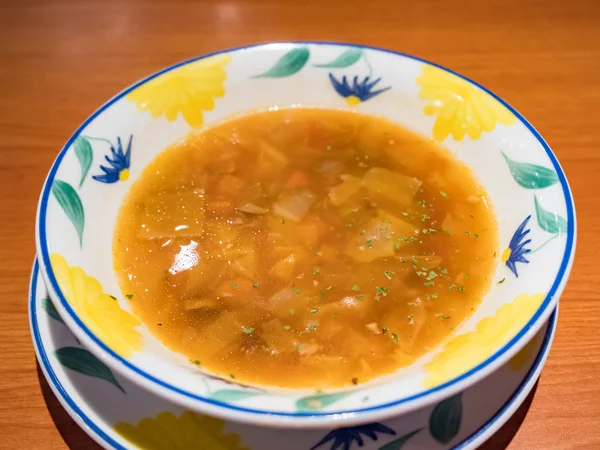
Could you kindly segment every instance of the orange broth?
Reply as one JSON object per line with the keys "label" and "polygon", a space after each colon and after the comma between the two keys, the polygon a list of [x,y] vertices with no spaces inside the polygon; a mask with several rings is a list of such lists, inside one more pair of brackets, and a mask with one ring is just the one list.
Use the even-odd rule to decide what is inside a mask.
{"label": "orange broth", "polygon": [[123,294],[129,298],[135,312],[157,338],[208,371],[241,382],[290,388],[326,388],[358,384],[406,366],[438,345],[475,309],[488,289],[497,249],[497,225],[485,192],[469,169],[438,145],[382,119],[355,113],[324,109],[296,108],[246,114],[191,135],[157,156],[136,180],[121,206],[114,238],[114,262]]}

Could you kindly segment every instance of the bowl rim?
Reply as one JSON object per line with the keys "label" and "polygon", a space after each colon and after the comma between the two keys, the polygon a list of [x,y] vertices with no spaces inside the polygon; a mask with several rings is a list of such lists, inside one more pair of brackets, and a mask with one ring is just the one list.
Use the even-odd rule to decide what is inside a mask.
{"label": "bowl rim", "polygon": [[[339,425],[355,424],[382,419],[410,411],[444,399],[468,387],[482,379],[502,365],[528,342],[550,316],[565,286],[572,267],[576,244],[576,214],[572,194],[564,172],[552,150],[536,129],[513,107],[494,93],[470,79],[445,67],[422,58],[400,52],[372,46],[342,42],[320,41],[283,41],[254,44],[221,50],[185,60],[162,69],[133,83],[103,104],[80,125],[63,147],[53,163],[42,188],[36,218],[36,248],[44,281],[53,300],[69,327],[97,357],[125,377],[153,392],[183,406],[229,420],[276,427],[313,428],[324,428],[330,426],[332,421]],[[182,388],[153,376],[117,354],[92,333],[75,312],[61,292],[51,266],[46,231],[47,212],[52,183],[66,153],[80,133],[100,114],[134,89],[163,74],[191,63],[216,55],[256,49],[267,49],[300,44],[322,46],[351,47],[377,51],[433,66],[458,77],[476,86],[493,97],[513,113],[520,123],[524,125],[543,148],[557,174],[566,205],[567,227],[565,249],[558,271],[551,286],[539,307],[526,324],[515,336],[478,365],[441,385],[386,403],[348,410],[320,412],[286,412],[255,409],[215,400],[189,392]]]}

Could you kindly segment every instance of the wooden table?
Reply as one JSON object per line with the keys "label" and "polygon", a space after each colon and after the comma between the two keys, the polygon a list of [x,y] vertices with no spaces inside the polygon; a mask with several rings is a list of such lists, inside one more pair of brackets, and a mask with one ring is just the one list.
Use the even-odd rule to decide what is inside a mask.
{"label": "wooden table", "polygon": [[509,101],[533,123],[555,150],[571,183],[578,213],[579,233],[578,252],[570,281],[562,298],[559,325],[554,346],[528,412],[527,407],[489,442],[485,448],[502,448],[512,439],[509,449],[600,449],[600,294],[600,258],[600,210],[598,203],[600,168],[600,6],[599,0],[531,0],[405,1],[400,0],[342,1],[240,0],[216,1],[55,0],[51,1],[3,0],[0,4],[0,318],[0,448],[47,449],[96,447],[63,411],[37,369],[27,321],[27,289],[34,251],[34,220],[39,191],[55,155],[77,126],[104,101],[137,79],[164,66],[206,52],[258,42],[313,39],[346,41],[390,48],[432,60],[475,79]]}

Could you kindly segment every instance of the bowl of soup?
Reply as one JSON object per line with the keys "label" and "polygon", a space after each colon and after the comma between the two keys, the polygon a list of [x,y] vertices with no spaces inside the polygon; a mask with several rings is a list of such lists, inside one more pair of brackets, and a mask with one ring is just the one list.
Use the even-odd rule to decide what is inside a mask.
{"label": "bowl of soup", "polygon": [[185,407],[228,419],[269,426],[316,427],[370,422],[410,411],[451,396],[489,375],[525,346],[550,316],[566,283],[574,255],[576,227],[573,200],[562,169],[546,142],[516,110],[491,92],[460,75],[429,62],[387,50],[345,44],[304,42],[267,44],[223,51],[177,64],[135,83],[98,109],[68,141],[53,164],[41,194],[36,225],[36,241],[42,275],[59,314],[85,346],[110,367],[150,391]]}

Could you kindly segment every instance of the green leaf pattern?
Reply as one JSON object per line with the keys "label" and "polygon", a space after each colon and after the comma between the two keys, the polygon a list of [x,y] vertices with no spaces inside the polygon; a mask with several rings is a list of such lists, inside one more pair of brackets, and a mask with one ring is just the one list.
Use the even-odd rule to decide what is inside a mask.
{"label": "green leaf pattern", "polygon": [[566,233],[568,227],[566,219],[556,213],[547,211],[543,209],[539,202],[537,196],[534,196],[534,200],[536,213],[538,224],[543,230],[549,233],[555,234],[559,234]]}
{"label": "green leaf pattern", "polygon": [[80,189],[89,171],[92,164],[93,158],[93,153],[91,145],[88,139],[82,136],[78,136],[75,140],[74,144],[74,148],[75,154],[79,162],[81,169],[81,177],[79,185]]}
{"label": "green leaf pattern", "polygon": [[461,394],[459,393],[437,404],[430,415],[429,420],[429,430],[431,435],[439,442],[445,444],[449,443],[458,433],[460,429],[462,418],[462,401]]}
{"label": "green leaf pattern", "polygon": [[338,392],[340,393],[324,394],[320,394],[309,396],[304,397],[296,401],[296,407],[297,411],[302,412],[312,412],[320,410],[342,399],[352,392]]}
{"label": "green leaf pattern", "polygon": [[350,48],[342,53],[335,59],[325,64],[314,64],[313,67],[324,68],[345,68],[350,66],[357,62],[361,58],[363,54],[363,50],[359,48]]}
{"label": "green leaf pattern", "polygon": [[223,390],[214,391],[210,396],[211,399],[222,402],[231,403],[243,400],[261,394],[260,392],[249,391],[232,389],[227,389]]}
{"label": "green leaf pattern", "polygon": [[124,393],[126,393],[114,376],[111,370],[91,353],[84,349],[76,347],[63,347],[55,351],[56,356],[61,365],[82,374],[108,381]]}
{"label": "green leaf pattern", "polygon": [[310,53],[308,47],[299,47],[291,50],[281,57],[271,69],[264,73],[256,76],[253,78],[281,78],[290,76],[296,73],[302,69],[308,60]]}
{"label": "green leaf pattern", "polygon": [[74,188],[69,183],[59,180],[55,180],[52,186],[52,193],[71,222],[76,229],[79,239],[80,246],[82,245],[82,241],[85,221],[83,205],[79,196]]}
{"label": "green leaf pattern", "polygon": [[[554,170],[539,165],[515,161],[502,152],[502,155],[507,163],[512,176],[519,185],[527,189],[533,189],[537,190],[546,188],[555,184],[559,181],[558,176]],[[568,224],[566,219],[554,212],[545,210],[540,204],[538,197],[534,193],[534,203],[537,220],[537,222],[541,229],[549,233],[559,235],[567,232],[568,228]]]}
{"label": "green leaf pattern", "polygon": [[555,171],[542,166],[528,163],[517,162],[509,158],[506,154],[502,153],[507,163],[512,176],[519,185],[527,189],[542,189],[553,185],[558,182],[558,177]]}
{"label": "green leaf pattern", "polygon": [[45,297],[42,301],[42,306],[46,313],[55,320],[59,321],[64,323],[57,310],[54,304],[49,297]]}

